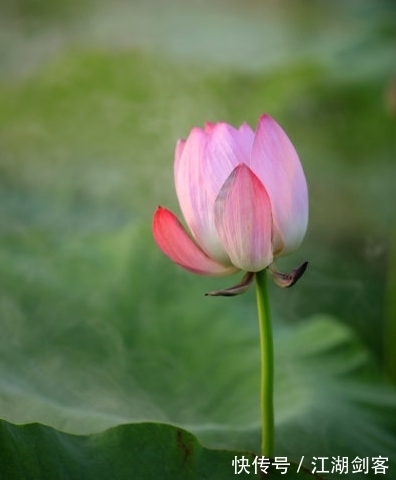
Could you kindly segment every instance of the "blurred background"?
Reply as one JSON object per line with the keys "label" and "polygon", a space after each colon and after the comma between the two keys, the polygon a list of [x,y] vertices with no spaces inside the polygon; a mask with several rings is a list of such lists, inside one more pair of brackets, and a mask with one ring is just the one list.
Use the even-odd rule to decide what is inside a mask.
{"label": "blurred background", "polygon": [[[158,251],[151,234],[151,217],[158,203],[179,212],[173,185],[173,156],[176,139],[186,137],[192,126],[214,121],[255,126],[260,113],[268,113],[280,123],[294,143],[304,167],[310,191],[310,226],[301,250],[277,263],[286,272],[307,259],[310,265],[303,279],[291,291],[270,287],[278,356],[277,419],[282,447],[287,432],[307,452],[314,426],[306,420],[327,411],[341,412],[344,399],[326,390],[332,379],[349,375],[380,378],[384,365],[384,342],[389,296],[389,256],[395,203],[396,41],[396,3],[391,0],[300,0],[102,1],[2,0],[0,8],[0,343],[0,416],[14,422],[39,421],[73,433],[91,432],[123,422],[157,419],[186,426],[210,445],[254,448],[259,437],[258,383],[258,339],[254,292],[232,299],[202,297],[206,291],[233,285],[239,278],[213,279],[195,276],[174,265]],[[328,359],[323,363],[306,359],[319,352]],[[379,401],[388,411],[393,403],[386,395]],[[322,422],[319,433],[329,442]],[[329,403],[317,396],[320,389]]]}

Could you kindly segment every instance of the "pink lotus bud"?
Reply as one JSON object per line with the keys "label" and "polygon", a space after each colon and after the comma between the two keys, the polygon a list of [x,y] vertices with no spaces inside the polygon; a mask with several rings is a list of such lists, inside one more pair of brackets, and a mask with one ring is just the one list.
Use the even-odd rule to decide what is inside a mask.
{"label": "pink lotus bud", "polygon": [[245,123],[238,130],[225,123],[207,124],[204,129],[194,127],[186,140],[180,140],[176,145],[174,171],[176,191],[183,216],[192,236],[187,233],[174,214],[159,206],[153,217],[153,235],[160,249],[177,264],[195,273],[214,276],[231,274],[239,270],[257,272],[269,266],[276,257],[291,253],[298,248],[305,234],[308,221],[308,196],[306,180],[296,151],[282,128],[268,115],[262,115],[259,120],[256,133]]}

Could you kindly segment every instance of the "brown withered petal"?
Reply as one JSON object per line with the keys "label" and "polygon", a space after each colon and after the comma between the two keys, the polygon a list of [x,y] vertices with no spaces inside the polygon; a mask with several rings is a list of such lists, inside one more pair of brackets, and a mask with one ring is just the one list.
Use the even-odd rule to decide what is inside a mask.
{"label": "brown withered petal", "polygon": [[308,265],[308,262],[305,262],[297,268],[292,270],[289,274],[285,274],[278,271],[274,269],[274,264],[270,265],[268,269],[275,283],[282,288],[288,288],[292,286],[301,278],[305,271]]}
{"label": "brown withered petal", "polygon": [[255,272],[247,272],[239,283],[232,287],[226,289],[213,291],[206,293],[205,296],[234,296],[239,295],[246,292],[250,286],[254,278]]}

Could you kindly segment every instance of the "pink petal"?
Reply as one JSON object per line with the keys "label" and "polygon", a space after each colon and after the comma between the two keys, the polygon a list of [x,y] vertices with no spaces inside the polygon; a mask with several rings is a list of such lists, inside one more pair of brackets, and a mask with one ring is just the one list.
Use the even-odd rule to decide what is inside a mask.
{"label": "pink petal", "polygon": [[183,215],[195,239],[202,249],[210,256],[223,263],[228,261],[228,257],[220,242],[214,222],[214,204],[217,196],[223,184],[235,166],[248,160],[253,142],[254,135],[250,127],[244,125],[238,130],[224,123],[207,124],[205,130],[194,128],[187,139],[180,155],[178,148],[174,168],[176,191]]}
{"label": "pink petal", "polygon": [[259,120],[253,146],[250,167],[263,183],[271,201],[274,226],[274,255],[286,254],[298,248],[305,234],[308,221],[308,191],[305,176],[299,159],[294,147],[286,134],[278,124],[268,115],[263,115]]}
{"label": "pink petal", "polygon": [[233,171],[224,184],[216,200],[215,207],[215,221],[219,236],[233,264],[243,270],[251,272],[259,271],[267,267],[273,260],[271,239],[272,235],[272,227],[271,204],[267,192],[258,177],[244,164],[240,164]]}
{"label": "pink petal", "polygon": [[211,122],[206,122],[205,125],[204,129],[206,133],[210,133],[212,131],[216,124]]}
{"label": "pink petal", "polygon": [[186,141],[181,139],[177,141],[175,151],[175,163],[178,163],[184,149],[185,142]]}
{"label": "pink petal", "polygon": [[184,268],[197,274],[217,276],[230,274],[238,270],[235,267],[222,265],[208,256],[194,243],[173,213],[162,207],[158,207],[154,215],[152,229],[153,227],[153,235],[156,242],[162,251],[173,261]]}

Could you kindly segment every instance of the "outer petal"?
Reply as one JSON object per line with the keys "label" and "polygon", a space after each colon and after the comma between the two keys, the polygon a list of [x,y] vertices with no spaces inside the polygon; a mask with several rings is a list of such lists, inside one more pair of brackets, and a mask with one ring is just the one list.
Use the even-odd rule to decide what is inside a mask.
{"label": "outer petal", "polygon": [[176,144],[175,153],[175,164],[178,163],[184,149],[185,144],[185,140],[179,139]]}
{"label": "outer petal", "polygon": [[308,194],[305,176],[298,156],[290,140],[280,126],[269,116],[263,115],[259,121],[254,141],[250,167],[263,183],[271,200],[274,225],[274,255],[287,254],[298,248],[305,234],[308,221]]}
{"label": "outer petal", "polygon": [[219,236],[233,264],[243,270],[251,272],[259,271],[267,267],[273,260],[272,249],[272,227],[271,204],[267,193],[263,185],[256,175],[244,164],[240,164],[233,171],[224,184],[215,202],[215,221]]}
{"label": "outer petal", "polygon": [[153,232],[154,238],[160,248],[170,259],[184,268],[197,274],[217,276],[230,274],[239,270],[231,265],[227,266],[221,264],[209,257],[194,243],[173,213],[162,207],[158,207],[154,215],[153,222]]}
{"label": "outer petal", "polygon": [[224,123],[207,124],[205,130],[194,128],[182,147],[178,146],[176,150],[174,171],[176,190],[180,206],[184,217],[195,239],[202,249],[210,256],[223,263],[229,261],[228,257],[220,242],[214,222],[214,204],[221,187],[235,166],[240,163],[248,161],[253,143],[254,135],[250,127],[244,125],[238,130]]}

